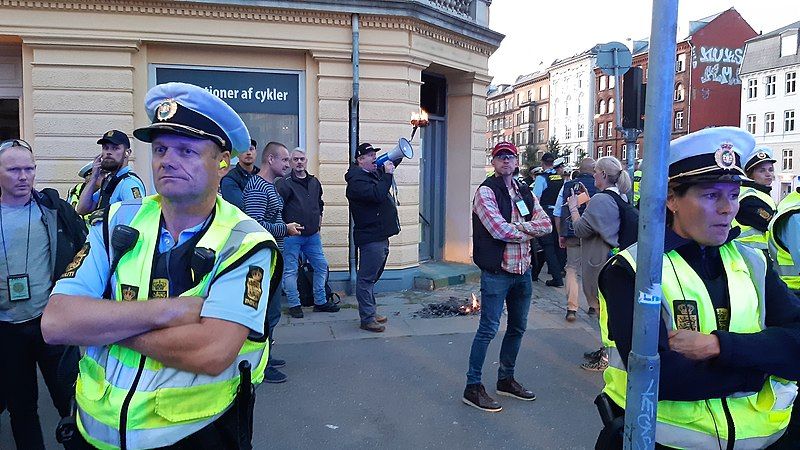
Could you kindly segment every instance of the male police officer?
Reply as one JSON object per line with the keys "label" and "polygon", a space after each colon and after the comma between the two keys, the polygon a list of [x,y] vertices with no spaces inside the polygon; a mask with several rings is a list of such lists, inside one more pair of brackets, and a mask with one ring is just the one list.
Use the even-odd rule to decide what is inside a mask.
{"label": "male police officer", "polygon": [[781,278],[796,295],[800,298],[800,186],[781,200],[777,207],[777,211],[769,225],[768,240],[769,252],[776,265],[776,269]]}
{"label": "male police officer", "polygon": [[[110,130],[96,142],[102,146],[101,154],[94,160],[89,185],[90,189],[84,189],[76,208],[78,214],[84,215],[120,201],[141,198],[145,193],[145,187],[140,178],[129,169],[128,162],[132,152],[129,139],[125,133],[118,130]],[[102,181],[99,190],[95,187],[102,177]]]}
{"label": "male police officer", "polygon": [[282,273],[274,239],[258,224],[216,194],[225,164],[229,163],[231,154],[248,149],[249,135],[240,117],[220,99],[196,86],[180,83],[156,85],[146,94],[145,107],[153,117],[152,125],[136,130],[133,136],[152,145],[152,166],[157,195],[114,204],[104,214],[106,219],[92,228],[89,239],[57,284],[43,319],[43,335],[48,342],[89,346],[80,366],[81,371],[76,390],[78,428],[83,439],[99,448],[170,448],[235,449],[249,446],[252,429],[252,399],[249,375],[254,383],[261,382],[268,355],[264,322],[273,272]]}
{"label": "male police officer", "polygon": [[536,177],[533,189],[533,193],[539,201],[542,207],[553,222],[553,231],[537,239],[543,249],[548,268],[548,272],[553,279],[547,281],[546,285],[554,287],[564,287],[562,272],[566,262],[566,251],[558,245],[557,233],[555,229],[554,209],[557,197],[564,183],[563,177],[565,161],[563,157],[555,158],[553,154],[548,152],[541,157],[543,172]]}

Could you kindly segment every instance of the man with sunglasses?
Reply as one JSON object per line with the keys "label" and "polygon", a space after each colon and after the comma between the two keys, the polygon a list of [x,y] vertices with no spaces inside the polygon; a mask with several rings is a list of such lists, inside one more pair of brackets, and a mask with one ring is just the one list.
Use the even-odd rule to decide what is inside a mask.
{"label": "man with sunglasses", "polygon": [[0,142],[0,260],[0,342],[2,346],[0,365],[0,398],[5,398],[11,418],[12,432],[18,449],[45,449],[37,409],[37,365],[41,372],[55,406],[62,417],[69,415],[69,397],[77,372],[78,348],[46,344],[41,335],[41,317],[54,283],[83,244],[86,236],[85,226],[69,204],[58,198],[58,193],[49,188],[39,192],[34,189],[36,166],[31,146],[23,140],[15,139]]}
{"label": "man with sunglasses", "polygon": [[475,194],[472,217],[473,239],[473,260],[481,270],[481,316],[479,326],[471,347],[467,383],[462,400],[466,404],[485,411],[496,412],[502,410],[500,404],[487,394],[481,380],[481,374],[488,346],[497,333],[504,303],[508,311],[508,324],[500,352],[497,387],[496,393],[527,401],[535,400],[535,395],[514,380],[514,366],[526,325],[532,290],[530,247],[531,239],[550,233],[552,229],[550,218],[527,187],[519,183],[513,175],[518,165],[518,150],[512,143],[501,142],[494,147],[492,154],[493,176],[487,177]]}

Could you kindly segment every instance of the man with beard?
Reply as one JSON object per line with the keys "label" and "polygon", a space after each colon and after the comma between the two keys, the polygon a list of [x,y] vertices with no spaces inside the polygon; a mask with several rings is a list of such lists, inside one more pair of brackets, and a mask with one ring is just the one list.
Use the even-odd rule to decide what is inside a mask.
{"label": "man with beard", "polygon": [[[97,210],[101,210],[114,203],[121,201],[141,198],[146,195],[144,184],[140,178],[128,168],[128,161],[132,153],[128,136],[124,132],[117,130],[110,130],[96,142],[102,146],[101,154],[94,160],[91,178],[87,184],[92,189],[84,189],[76,208],[77,214],[84,215]],[[94,188],[102,176],[103,178],[99,189]]]}
{"label": "man with beard", "polygon": [[[289,152],[285,145],[275,142],[269,142],[264,149],[261,160],[263,169],[255,176],[251,176],[243,192],[245,213],[255,220],[273,236],[281,252],[283,252],[285,236],[297,236],[303,231],[303,225],[294,222],[285,223],[283,219],[284,201],[278,193],[274,184],[277,179],[281,178],[289,172]],[[279,321],[281,314],[280,306],[281,286],[275,290],[274,296],[270,298],[266,314],[269,325],[270,340],[274,339],[273,332]],[[285,361],[273,358],[271,352],[269,361],[265,374],[265,381],[269,383],[281,383],[287,381],[287,376],[277,369],[285,365]]]}
{"label": "man with beard", "polygon": [[236,206],[244,212],[243,191],[250,177],[259,172],[260,168],[254,165],[257,152],[257,142],[251,138],[249,149],[245,152],[240,154],[238,158],[238,163],[222,178],[220,190],[223,199]]}

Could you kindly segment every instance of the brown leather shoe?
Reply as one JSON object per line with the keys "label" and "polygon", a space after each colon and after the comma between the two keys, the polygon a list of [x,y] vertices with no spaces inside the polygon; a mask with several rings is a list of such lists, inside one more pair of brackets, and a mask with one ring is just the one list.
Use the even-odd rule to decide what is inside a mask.
{"label": "brown leather shoe", "polygon": [[363,323],[360,325],[360,329],[372,332],[384,332],[386,328],[382,325],[376,322],[370,322],[368,323]]}
{"label": "brown leather shoe", "polygon": [[498,395],[508,396],[511,397],[526,401],[531,401],[536,399],[535,394],[521,385],[513,378],[507,378],[509,379],[498,380],[497,382],[496,391]]}
{"label": "brown leather shoe", "polygon": [[389,319],[385,316],[377,315],[376,313],[375,317],[375,321],[382,324],[387,322],[388,320]]}
{"label": "brown leather shoe", "polygon": [[487,412],[498,412],[502,410],[502,406],[486,393],[484,386],[479,383],[475,384],[468,384],[465,389],[462,399],[463,402],[468,405]]}

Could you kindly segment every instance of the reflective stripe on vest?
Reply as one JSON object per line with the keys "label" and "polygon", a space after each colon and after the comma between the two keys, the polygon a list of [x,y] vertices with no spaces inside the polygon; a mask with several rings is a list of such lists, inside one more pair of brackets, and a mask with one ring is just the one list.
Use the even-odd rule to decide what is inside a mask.
{"label": "reflective stripe on vest", "polygon": [[800,193],[794,191],[786,196],[779,204],[775,215],[769,225],[768,241],[769,251],[771,256],[775,262],[775,268],[781,278],[791,290],[800,291],[800,261],[793,261],[792,255],[786,248],[784,243],[779,242],[780,236],[776,236],[775,229],[777,223],[786,219],[793,214],[800,214]]}
{"label": "reflective stripe on vest", "polygon": [[[235,361],[218,376],[196,374],[164,366],[159,362],[127,348],[116,345],[88,348],[80,363],[80,373],[76,387],[79,429],[88,442],[99,448],[120,448],[120,413],[123,402],[131,389],[135,389],[127,412],[126,443],[128,448],[150,448],[168,446],[208,425],[226,411],[233,402],[239,383],[238,363],[247,359],[252,367],[252,379],[255,384],[262,382],[268,358],[267,342],[257,342],[247,339],[243,345]],[[123,256],[112,278],[115,287],[111,295],[118,301],[146,301],[149,291],[151,270],[160,232],[160,196],[150,196],[143,199],[113,204],[109,213],[109,226],[126,223],[140,231],[135,248]],[[222,270],[234,267],[252,254],[253,250],[266,243],[275,245],[272,236],[238,209],[217,197],[214,219],[196,246],[212,249],[216,252],[214,267],[199,284],[180,295],[206,297],[214,280]],[[272,265],[263,276],[269,280],[278,256],[276,250],[272,255]],[[122,291],[122,284],[138,288],[137,298],[130,298],[130,290]]]}
{"label": "reflective stripe on vest", "polygon": [[[790,419],[793,400],[797,393],[797,384],[773,376],[767,379],[758,393],[736,393],[725,399],[736,429],[736,449],[765,448],[782,436]],[[659,444],[677,448],[704,449],[727,445],[728,433],[726,417],[721,398],[703,401],[658,401],[656,440]],[[733,332],[752,333],[763,329],[765,313],[764,304],[764,282],[766,271],[766,260],[761,252],[734,241],[720,247],[720,254],[726,272],[731,305],[729,330]],[[678,328],[679,323],[684,326],[693,325],[699,331],[707,334],[716,329],[716,313],[704,283],[676,251],[672,251],[664,256],[662,266],[662,317],[668,330]],[[604,391],[620,406],[624,408],[627,385],[627,374],[617,351],[613,346],[609,354],[609,367],[603,374],[606,384]],[[675,311],[673,302],[686,299],[696,300],[697,311]],[[620,253],[636,271],[635,257],[636,250],[634,246]],[[606,301],[601,297],[601,305]]]}
{"label": "reflective stripe on vest", "polygon": [[642,176],[642,170],[636,170],[633,174],[633,196],[634,204],[638,204],[640,197],[640,184]]}
{"label": "reflective stripe on vest", "polygon": [[[751,226],[741,224],[734,219],[731,226],[737,226],[741,229],[737,240],[753,248],[764,250],[768,249],[767,240],[768,242],[767,232],[763,232]],[[741,191],[738,199],[740,203],[747,197],[755,197],[761,200],[771,207],[774,213],[775,207],[775,202],[769,194],[751,187],[752,188],[746,188]]]}

